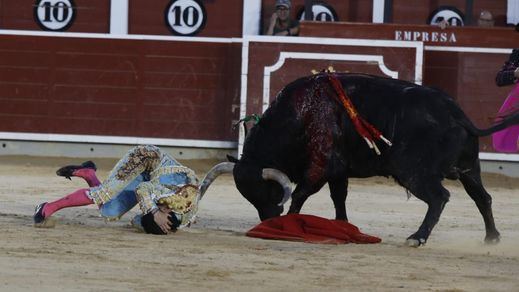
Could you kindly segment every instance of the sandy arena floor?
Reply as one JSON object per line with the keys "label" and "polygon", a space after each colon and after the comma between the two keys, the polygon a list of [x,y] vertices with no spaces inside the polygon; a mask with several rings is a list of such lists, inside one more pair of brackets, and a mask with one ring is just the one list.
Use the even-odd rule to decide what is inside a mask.
{"label": "sandy arena floor", "polygon": [[[87,184],[75,177],[71,182],[53,174],[59,166],[82,161],[52,158],[0,157],[0,291],[53,291],[57,290],[74,291],[151,291],[166,290],[189,291],[519,291],[519,179],[488,175],[484,177],[488,191],[493,195],[496,224],[502,235],[501,243],[494,246],[483,245],[484,229],[482,219],[474,204],[458,183],[448,183],[451,199],[425,247],[409,248],[404,245],[405,238],[416,230],[425,213],[425,204],[414,198],[408,200],[404,190],[388,179],[351,180],[348,201],[348,213],[350,220],[365,232],[382,238],[383,243],[372,245],[322,245],[248,238],[243,234],[258,222],[256,211],[237,191],[230,176],[220,177],[209,190],[201,204],[198,222],[192,227],[167,236],[152,236],[137,232],[129,226],[130,214],[115,223],[104,223],[94,206],[66,209],[57,213],[58,225],[53,229],[37,229],[32,226],[32,213],[36,203],[55,199]],[[333,207],[326,188],[309,199],[302,212],[330,218],[334,216]],[[212,164],[206,161],[183,161],[195,170],[200,178]],[[115,160],[99,160],[99,178],[104,179]]]}

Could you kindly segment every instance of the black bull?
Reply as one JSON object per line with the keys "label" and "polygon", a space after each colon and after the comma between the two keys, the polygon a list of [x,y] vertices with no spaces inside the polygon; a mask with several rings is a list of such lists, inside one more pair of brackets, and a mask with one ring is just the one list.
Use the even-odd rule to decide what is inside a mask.
{"label": "black bull", "polygon": [[291,193],[290,180],[298,185],[291,195],[292,201],[288,213],[298,213],[308,197],[319,191],[327,182],[336,212],[336,219],[347,220],[346,204],[348,177],[362,178],[374,176],[390,176],[411,193],[429,206],[423,222],[417,231],[408,238],[408,244],[415,246],[424,244],[435,226],[450,195],[441,183],[444,178],[459,179],[481,213],[485,224],[487,243],[498,242],[500,236],[495,226],[491,205],[492,199],[482,185],[478,155],[478,138],[519,123],[519,111],[504,118],[490,128],[482,130],[475,127],[451,97],[438,90],[399,80],[360,74],[334,74],[361,117],[370,123],[392,142],[392,147],[378,141],[379,155],[369,148],[354,126],[330,81],[328,72],[299,79],[283,88],[259,121],[250,131],[245,142],[241,159],[221,164],[221,172],[232,171],[237,188],[246,199],[256,207],[261,221],[279,215],[284,211],[282,205]]}

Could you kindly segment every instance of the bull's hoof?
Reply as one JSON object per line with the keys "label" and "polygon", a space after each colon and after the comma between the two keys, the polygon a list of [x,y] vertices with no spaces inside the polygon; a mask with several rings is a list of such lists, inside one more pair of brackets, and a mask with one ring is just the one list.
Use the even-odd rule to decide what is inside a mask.
{"label": "bull's hoof", "polygon": [[500,236],[498,233],[497,235],[487,236],[485,238],[485,244],[494,245],[499,243],[500,241]]}
{"label": "bull's hoof", "polygon": [[408,238],[406,241],[407,246],[412,247],[418,247],[424,245],[425,245],[426,241],[425,239],[421,238],[422,239]]}

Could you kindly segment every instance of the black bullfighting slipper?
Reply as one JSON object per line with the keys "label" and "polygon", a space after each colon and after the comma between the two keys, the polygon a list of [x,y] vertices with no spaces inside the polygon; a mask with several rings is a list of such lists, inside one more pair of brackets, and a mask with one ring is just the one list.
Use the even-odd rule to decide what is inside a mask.
{"label": "black bullfighting slipper", "polygon": [[85,161],[87,162],[84,162],[80,165],[68,165],[61,168],[56,171],[57,176],[62,176],[70,180],[71,180],[70,176],[74,176],[73,172],[80,169],[89,168],[94,170],[94,171],[98,170],[94,162],[90,161]]}
{"label": "black bullfighting slipper", "polygon": [[34,216],[33,214],[34,225],[35,227],[42,228],[53,228],[55,225],[55,220],[51,217],[44,218],[43,211],[44,207],[47,203],[46,202],[40,204],[36,206]]}
{"label": "black bullfighting slipper", "polygon": [[33,214],[34,223],[36,224],[40,224],[45,221],[45,217],[43,215],[43,209],[46,203],[47,202],[43,203],[42,203],[36,206],[34,216]]}

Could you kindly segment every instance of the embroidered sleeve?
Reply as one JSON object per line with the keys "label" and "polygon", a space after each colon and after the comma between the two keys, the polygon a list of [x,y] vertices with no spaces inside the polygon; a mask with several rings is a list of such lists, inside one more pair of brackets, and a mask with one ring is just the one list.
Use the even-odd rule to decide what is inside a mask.
{"label": "embroidered sleeve", "polygon": [[519,66],[519,50],[515,49],[510,56],[510,58],[503,66],[496,76],[496,85],[499,86],[503,86],[510,85],[518,81],[514,74],[515,69]]}
{"label": "embroidered sleeve", "polygon": [[158,208],[155,202],[153,193],[154,191],[154,187],[152,183],[148,182],[144,182],[140,184],[139,185],[136,190],[137,199],[139,203],[140,208],[143,214],[147,214],[153,210]]}

